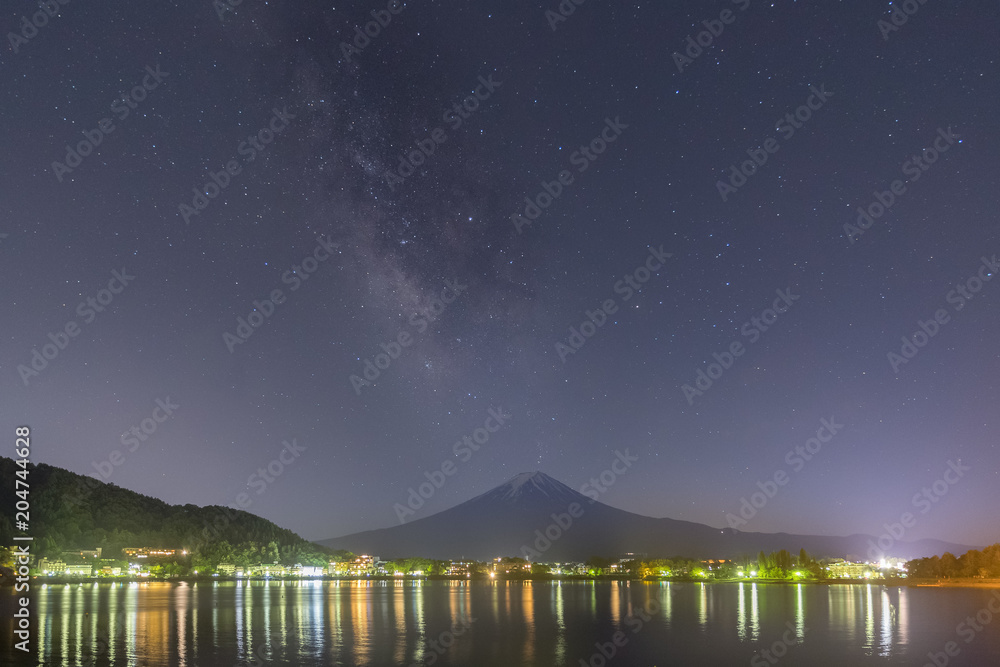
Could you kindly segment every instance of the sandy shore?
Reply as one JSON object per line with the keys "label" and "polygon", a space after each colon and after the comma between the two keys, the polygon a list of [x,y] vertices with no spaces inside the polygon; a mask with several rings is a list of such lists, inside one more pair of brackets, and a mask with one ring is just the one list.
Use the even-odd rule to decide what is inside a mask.
{"label": "sandy shore", "polygon": [[911,586],[932,587],[952,587],[975,588],[985,588],[987,589],[1000,588],[1000,579],[957,579],[953,580],[911,579],[907,579],[905,585]]}

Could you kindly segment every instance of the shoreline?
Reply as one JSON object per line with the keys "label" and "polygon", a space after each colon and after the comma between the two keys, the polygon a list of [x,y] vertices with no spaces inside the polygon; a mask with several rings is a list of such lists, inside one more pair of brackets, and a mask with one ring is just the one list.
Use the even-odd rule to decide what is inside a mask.
{"label": "shoreline", "polygon": [[798,580],[745,578],[733,579],[657,578],[640,578],[604,575],[600,576],[585,576],[581,575],[524,577],[499,577],[492,579],[487,576],[468,577],[443,575],[429,575],[414,577],[377,576],[359,577],[289,577],[243,577],[181,576],[165,578],[139,577],[50,577],[32,576],[32,583],[58,585],[104,583],[139,583],[143,582],[174,583],[245,582],[257,581],[294,582],[304,581],[321,582],[359,581],[380,582],[394,581],[409,582],[419,581],[532,582],[578,581],[595,582],[626,581],[640,583],[694,583],[711,584],[752,583],[786,585],[873,585],[894,587],[961,588],[1000,589],[1000,579],[966,579],[947,580],[902,578],[884,579],[806,579]]}

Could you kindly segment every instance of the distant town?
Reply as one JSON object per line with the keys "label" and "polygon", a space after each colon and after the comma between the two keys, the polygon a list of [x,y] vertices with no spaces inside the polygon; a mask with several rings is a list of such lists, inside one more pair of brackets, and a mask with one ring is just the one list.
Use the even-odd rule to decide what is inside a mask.
{"label": "distant town", "polygon": [[905,578],[908,574],[907,562],[901,559],[885,559],[878,562],[849,561],[842,558],[815,560],[802,551],[796,558],[783,551],[766,555],[762,553],[754,560],[710,559],[706,560],[672,559],[645,560],[643,554],[626,554],[613,558],[592,558],[585,562],[531,562],[515,557],[498,557],[490,561],[446,561],[415,558],[391,561],[367,554],[358,555],[348,554],[325,565],[225,562],[199,567],[193,564],[192,554],[181,548],[127,547],[115,559],[101,549],[66,551],[59,558],[42,558],[30,568],[34,576],[58,578],[141,578],[164,579],[193,576],[244,579],[288,578],[293,579],[335,578],[340,579],[390,578],[582,578],[605,577],[651,579],[684,578],[706,580],[790,579],[797,580]]}

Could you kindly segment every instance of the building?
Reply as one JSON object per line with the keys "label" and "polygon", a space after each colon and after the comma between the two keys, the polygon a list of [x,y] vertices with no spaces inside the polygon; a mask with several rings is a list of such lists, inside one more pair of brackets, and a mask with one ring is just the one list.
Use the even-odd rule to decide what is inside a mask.
{"label": "building", "polygon": [[103,566],[100,570],[101,576],[111,576],[116,577],[121,575],[121,567],[117,566]]}
{"label": "building", "polygon": [[872,577],[873,567],[865,563],[857,562],[851,562],[840,559],[836,559],[827,565],[827,573],[830,578],[843,578],[860,579]]}
{"label": "building", "polygon": [[256,566],[251,568],[251,575],[267,577],[280,577],[285,575],[286,571],[284,566],[274,563],[276,564],[259,564]]}
{"label": "building", "polygon": [[102,548],[98,547],[93,550],[85,550],[63,551],[63,558],[64,560],[68,558],[73,559],[97,559],[101,558]]}
{"label": "building", "polygon": [[583,563],[577,562],[564,562],[560,563],[552,563],[549,567],[551,574],[558,575],[586,575],[588,572],[587,566]]}
{"label": "building", "polygon": [[878,566],[880,570],[886,570],[898,576],[905,576],[907,572],[906,566],[907,562],[905,559],[899,558],[884,558],[879,562]]}
{"label": "building", "polygon": [[128,567],[128,576],[145,577],[149,577],[150,573],[146,567],[147,566],[137,563],[130,563]]}
{"label": "building", "polygon": [[710,559],[701,561],[702,569],[706,576],[722,576],[731,575],[735,564],[733,560],[721,559]]}
{"label": "building", "polygon": [[707,570],[715,570],[719,569],[727,564],[732,565],[733,561],[724,559],[710,559],[701,561],[703,567]]}
{"label": "building", "polygon": [[229,576],[233,576],[237,567],[231,563],[220,563],[216,568],[218,573],[222,575]]}
{"label": "building", "polygon": [[92,574],[92,565],[88,564],[67,564],[65,568],[65,574],[68,576],[75,576],[90,577]]}
{"label": "building", "polygon": [[43,573],[49,575],[60,575],[65,574],[67,565],[64,561],[59,559],[53,560],[46,558],[42,558],[39,562],[38,570]]}
{"label": "building", "polygon": [[159,548],[155,547],[128,547],[121,550],[128,560],[144,558],[167,558],[179,556],[187,556],[188,552],[184,550]]}
{"label": "building", "polygon": [[532,568],[531,562],[524,562],[522,558],[515,559],[504,557],[498,557],[493,560],[491,564],[491,574],[507,574],[530,573]]}
{"label": "building", "polygon": [[452,561],[448,567],[445,573],[450,576],[462,576],[467,577],[471,576],[473,564],[470,562],[458,562]]}
{"label": "building", "polygon": [[347,574],[350,576],[369,576],[376,573],[376,566],[377,556],[361,555],[348,563]]}
{"label": "building", "polygon": [[289,573],[291,576],[302,577],[321,577],[324,573],[322,567],[316,566],[305,566],[300,564],[296,564],[289,569]]}
{"label": "building", "polygon": [[[387,575],[386,562],[382,561],[376,556],[365,555],[361,555],[350,561],[329,561],[327,569],[328,576],[339,577],[353,577],[379,575]],[[321,576],[323,571],[319,570],[320,574],[302,576]]]}

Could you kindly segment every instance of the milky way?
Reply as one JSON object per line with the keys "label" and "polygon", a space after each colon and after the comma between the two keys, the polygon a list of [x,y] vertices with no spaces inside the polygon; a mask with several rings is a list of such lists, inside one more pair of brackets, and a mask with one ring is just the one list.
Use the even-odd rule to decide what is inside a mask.
{"label": "milky way", "polygon": [[[258,494],[250,510],[315,540],[396,523],[392,505],[454,454],[452,444],[481,426],[491,408],[511,417],[426,504],[427,513],[450,507],[525,471],[542,470],[578,490],[625,446],[639,461],[601,501],[641,513],[720,526],[777,473],[789,480],[742,529],[826,534],[873,533],[915,507],[920,519],[907,538],[935,537],[971,544],[995,542],[997,352],[995,131],[997,58],[991,40],[994,18],[972,4],[924,5],[901,26],[888,7],[859,2],[581,3],[348,3],[309,9],[247,0],[226,10],[226,3],[68,4],[28,38],[8,39],[0,60],[5,131],[0,158],[0,250],[4,305],[2,430],[29,423],[37,460],[95,476],[116,450],[125,454],[106,481],[175,503],[228,504],[294,438],[304,452]],[[913,501],[958,460],[971,469],[924,513]],[[133,449],[122,438],[166,401],[179,406]],[[22,3],[0,13],[0,27],[15,34],[36,5]],[[810,443],[825,421],[843,425],[820,446]],[[107,287],[114,271],[136,276],[117,292]]]}

